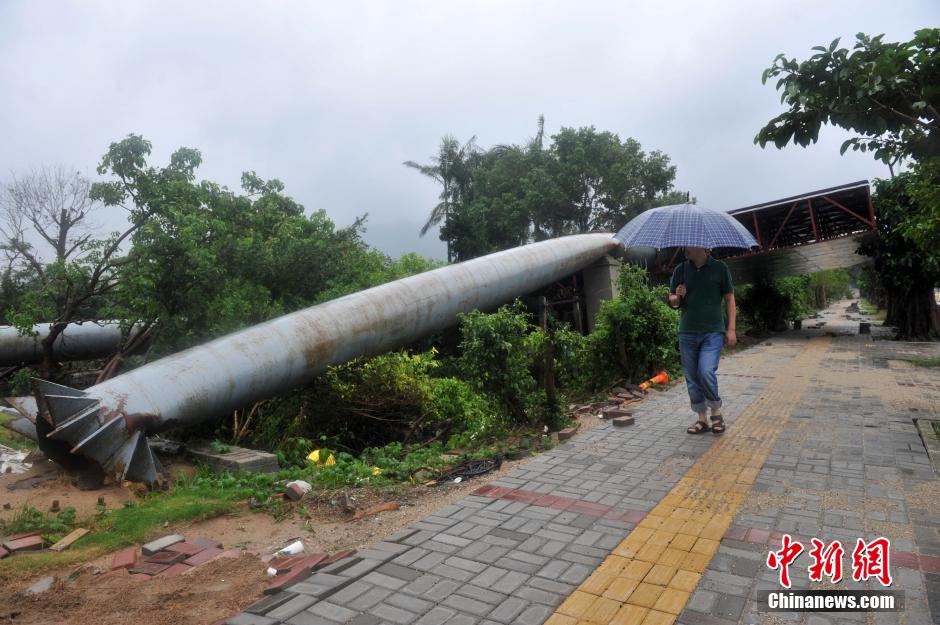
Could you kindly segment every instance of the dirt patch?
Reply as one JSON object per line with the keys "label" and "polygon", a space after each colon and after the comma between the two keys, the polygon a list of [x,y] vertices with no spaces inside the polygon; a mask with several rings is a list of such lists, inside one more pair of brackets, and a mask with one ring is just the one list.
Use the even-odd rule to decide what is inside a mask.
{"label": "dirt patch", "polygon": [[208,625],[235,614],[254,602],[268,582],[263,566],[255,555],[246,555],[233,559],[221,559],[196,568],[183,575],[167,578],[156,577],[145,581],[132,580],[125,570],[105,575],[94,575],[95,569],[89,566],[58,574],[53,589],[38,595],[0,590],[0,618],[21,625],[122,625],[129,623],[152,625],[176,625],[180,623]]}
{"label": "dirt patch", "polygon": [[103,497],[106,507],[116,508],[122,506],[124,501],[133,500],[137,498],[133,490],[119,485],[109,485],[100,489],[84,491],[78,488],[75,478],[50,461],[43,461],[34,464],[26,473],[0,475],[0,519],[8,520],[19,510],[26,506],[33,507],[43,512],[48,512],[54,500],[58,500],[60,508],[75,507],[78,518],[86,518],[95,515],[99,497]]}
{"label": "dirt patch", "polygon": [[[401,509],[350,522],[343,490],[313,493],[294,509],[291,515],[279,521],[267,513],[250,510],[246,502],[231,513],[208,521],[173,525],[161,529],[161,533],[180,533],[186,536],[204,536],[222,542],[225,547],[245,550],[245,555],[237,559],[222,559],[199,567],[180,577],[134,581],[123,572],[112,575],[93,575],[94,570],[109,571],[112,553],[79,565],[12,582],[0,589],[0,622],[16,613],[13,623],[29,625],[117,625],[132,622],[136,625],[209,625],[235,614],[260,598],[268,581],[261,558],[297,539],[303,540],[307,553],[364,548],[446,506],[488,482],[507,473],[526,460],[504,462],[502,468],[475,479],[431,487],[406,485],[380,489],[348,489],[345,493],[356,510],[362,511],[378,503],[397,501]],[[98,496],[104,496],[110,508],[136,496],[133,489],[114,486],[94,491],[80,491],[68,475],[53,469],[54,476],[29,489],[8,492],[6,485],[25,476],[4,476],[0,484],[0,501],[11,502],[13,510],[1,511],[8,517],[25,504],[47,511],[52,498],[58,498],[61,506],[72,505],[77,509],[79,519],[95,514]],[[37,596],[25,595],[25,589],[45,575],[56,576],[54,589]]]}

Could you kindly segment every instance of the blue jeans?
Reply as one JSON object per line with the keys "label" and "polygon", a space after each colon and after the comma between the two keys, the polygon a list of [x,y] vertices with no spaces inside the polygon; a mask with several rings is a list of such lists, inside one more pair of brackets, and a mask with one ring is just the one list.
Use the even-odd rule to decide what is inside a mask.
{"label": "blue jeans", "polygon": [[724,334],[719,332],[699,333],[679,332],[679,343],[681,362],[684,372],[692,410],[697,413],[705,413],[707,408],[720,408],[722,404],[718,391],[717,371],[721,349],[723,344]]}

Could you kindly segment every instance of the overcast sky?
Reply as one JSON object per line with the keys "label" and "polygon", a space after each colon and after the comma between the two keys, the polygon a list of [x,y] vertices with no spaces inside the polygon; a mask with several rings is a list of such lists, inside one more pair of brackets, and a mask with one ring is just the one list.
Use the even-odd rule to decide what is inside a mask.
{"label": "overcast sky", "polygon": [[839,37],[850,43],[856,32],[885,33],[888,41],[909,40],[915,29],[940,25],[938,0],[811,0],[712,2],[535,2],[286,2],[0,1],[0,179],[42,164],[67,164],[95,178],[95,167],[110,143],[130,133],[142,134],[154,144],[153,162],[161,165],[178,146],[199,148],[205,160],[199,175],[237,188],[241,171],[250,169],[285,182],[289,193],[309,209],[323,208],[341,226],[368,211],[367,240],[394,257],[409,250],[441,258],[445,249],[434,233],[420,239],[417,232],[440,192],[433,182],[402,166],[404,160],[430,161],[444,133],[466,140],[475,134],[482,147],[523,141],[534,134],[538,115],[544,113],[549,136],[563,126],[592,126],[638,140],[646,150],[664,150],[678,168],[677,189],[692,191],[702,205],[726,210],[861,179],[887,176],[887,169],[867,155],[837,153],[845,133],[826,128],[813,148],[761,149],[752,143],[758,128],[783,110],[773,86],[761,86],[760,75],[779,51],[804,60],[812,47]]}

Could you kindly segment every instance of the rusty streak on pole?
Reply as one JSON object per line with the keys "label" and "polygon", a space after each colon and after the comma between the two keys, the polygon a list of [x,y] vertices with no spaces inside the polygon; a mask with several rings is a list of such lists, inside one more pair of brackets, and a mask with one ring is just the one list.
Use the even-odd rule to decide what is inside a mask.
{"label": "rusty streak on pole", "polygon": [[47,437],[65,443],[71,452],[94,460],[115,478],[152,483],[158,481],[161,467],[147,445],[146,436],[177,425],[213,419],[258,400],[271,397],[308,382],[328,368],[358,357],[380,354],[455,324],[457,313],[488,310],[565,277],[621,247],[609,233],[575,235],[539,242],[415,275],[298,311],[169,356],[81,391],[43,381],[36,381],[49,406],[52,429]]}

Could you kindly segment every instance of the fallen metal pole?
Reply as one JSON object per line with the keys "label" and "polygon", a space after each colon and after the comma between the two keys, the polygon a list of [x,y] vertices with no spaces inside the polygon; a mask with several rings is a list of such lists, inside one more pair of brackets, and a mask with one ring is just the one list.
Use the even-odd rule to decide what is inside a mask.
{"label": "fallen metal pole", "polygon": [[176,425],[207,420],[304,384],[328,368],[358,357],[380,354],[455,324],[457,313],[488,310],[576,272],[620,246],[609,234],[583,234],[539,242],[415,275],[295,312],[175,354],[80,391],[45,381],[37,381],[52,423],[37,418],[38,435],[67,443],[71,452],[93,460],[114,478],[155,483],[162,469],[147,445],[146,436]]}
{"label": "fallen metal pole", "polygon": [[[121,346],[122,336],[120,323],[113,321],[95,322],[70,323],[53,343],[53,355],[59,361],[85,360],[103,357],[115,352]],[[21,335],[15,327],[7,326],[0,326],[0,366],[19,366],[39,363],[42,359],[42,348],[41,343],[50,333],[50,323],[44,323],[33,326],[34,335]]]}

